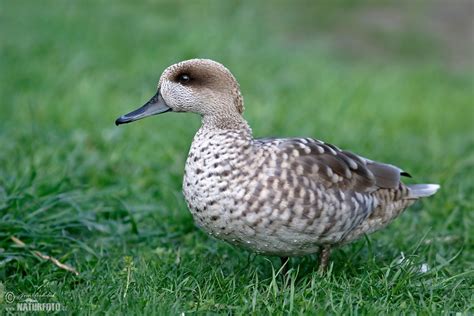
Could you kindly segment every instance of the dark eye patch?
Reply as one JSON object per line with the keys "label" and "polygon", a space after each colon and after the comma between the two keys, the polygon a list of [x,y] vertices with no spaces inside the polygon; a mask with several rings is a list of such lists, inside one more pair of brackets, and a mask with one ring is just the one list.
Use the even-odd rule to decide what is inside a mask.
{"label": "dark eye patch", "polygon": [[198,69],[188,66],[180,68],[174,76],[173,80],[178,83],[184,86],[193,86],[191,87],[204,86],[210,84],[214,79],[212,75],[204,69]]}

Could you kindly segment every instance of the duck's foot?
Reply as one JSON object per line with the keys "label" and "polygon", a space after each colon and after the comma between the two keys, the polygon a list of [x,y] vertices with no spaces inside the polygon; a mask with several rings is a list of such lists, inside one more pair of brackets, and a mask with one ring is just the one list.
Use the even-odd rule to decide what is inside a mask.
{"label": "duck's foot", "polygon": [[322,276],[325,272],[326,271],[330,256],[331,250],[331,246],[327,245],[324,245],[321,250],[320,255],[320,260],[318,272]]}
{"label": "duck's foot", "polygon": [[282,269],[282,274],[287,274],[289,266],[289,258],[287,257],[280,257]]}

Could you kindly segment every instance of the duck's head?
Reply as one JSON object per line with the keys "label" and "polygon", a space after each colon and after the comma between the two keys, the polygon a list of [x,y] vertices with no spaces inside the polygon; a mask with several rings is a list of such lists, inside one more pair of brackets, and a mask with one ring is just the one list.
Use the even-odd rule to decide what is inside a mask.
{"label": "duck's head", "polygon": [[221,117],[225,118],[240,117],[243,111],[243,99],[240,93],[239,86],[235,78],[228,69],[219,63],[208,59],[191,59],[170,66],[163,72],[159,80],[156,94],[144,105],[136,110],[122,116],[115,121],[116,125],[128,123],[153,115],[169,112],[191,112],[199,114],[206,118]]}

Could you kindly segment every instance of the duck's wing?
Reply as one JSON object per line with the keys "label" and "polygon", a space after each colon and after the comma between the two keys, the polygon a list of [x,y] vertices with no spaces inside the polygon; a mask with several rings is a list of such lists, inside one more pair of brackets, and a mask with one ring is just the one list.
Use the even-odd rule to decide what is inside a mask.
{"label": "duck's wing", "polygon": [[392,189],[397,189],[400,184],[400,177],[410,175],[397,167],[389,164],[376,162],[355,154],[351,152],[342,150],[335,146],[312,138],[293,138],[279,139],[267,138],[256,140],[264,147],[271,147],[269,158],[277,168],[284,169],[290,169],[300,176],[304,176],[324,182],[327,187],[331,187],[343,190],[343,191],[372,192],[381,188]]}

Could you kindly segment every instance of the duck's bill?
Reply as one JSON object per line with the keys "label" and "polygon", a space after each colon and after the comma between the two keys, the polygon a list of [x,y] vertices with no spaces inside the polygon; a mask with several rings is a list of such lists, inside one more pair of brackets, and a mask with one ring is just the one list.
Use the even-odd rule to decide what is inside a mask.
{"label": "duck's bill", "polygon": [[129,123],[150,116],[172,111],[172,110],[165,102],[161,95],[159,89],[158,92],[145,104],[141,107],[133,111],[118,118],[115,122],[117,126],[121,124]]}

